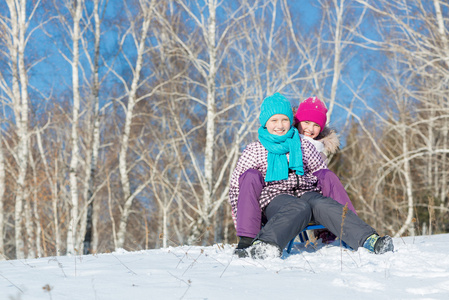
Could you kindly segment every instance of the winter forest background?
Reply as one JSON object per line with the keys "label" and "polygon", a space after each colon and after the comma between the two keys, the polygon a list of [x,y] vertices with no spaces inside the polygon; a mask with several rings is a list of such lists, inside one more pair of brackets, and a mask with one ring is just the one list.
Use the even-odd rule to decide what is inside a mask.
{"label": "winter forest background", "polygon": [[188,0],[48,0],[0,0],[0,17],[0,259],[27,258],[68,254],[109,252],[122,247],[128,251],[180,245],[206,245],[237,242],[227,197],[230,173],[245,145],[257,138],[259,105],[264,97],[275,92],[283,92],[295,106],[304,98],[315,95],[324,100],[329,108],[330,125],[339,131],[342,144],[341,151],[331,158],[330,168],[339,175],[361,217],[383,234],[398,236],[449,232],[448,139],[449,109],[449,4],[439,0],[319,0],[313,1],[265,0],[194,1]]}

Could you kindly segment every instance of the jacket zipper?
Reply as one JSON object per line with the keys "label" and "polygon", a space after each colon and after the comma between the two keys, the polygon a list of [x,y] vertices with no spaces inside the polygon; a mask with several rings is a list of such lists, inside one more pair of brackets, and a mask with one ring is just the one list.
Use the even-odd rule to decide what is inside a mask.
{"label": "jacket zipper", "polygon": [[296,180],[297,184],[296,182],[296,187],[297,187],[295,192],[296,196],[297,197],[298,197],[299,191],[299,178],[298,173],[297,175],[295,171]]}

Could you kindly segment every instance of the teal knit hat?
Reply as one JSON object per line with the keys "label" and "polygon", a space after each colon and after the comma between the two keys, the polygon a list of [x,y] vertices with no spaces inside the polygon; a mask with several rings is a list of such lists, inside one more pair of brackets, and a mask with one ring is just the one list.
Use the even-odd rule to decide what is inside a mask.
{"label": "teal knit hat", "polygon": [[262,127],[265,127],[266,123],[273,115],[278,114],[283,114],[287,116],[290,120],[291,125],[293,122],[293,113],[292,109],[291,104],[284,96],[279,93],[276,93],[272,95],[265,98],[261,106],[261,110],[259,118]]}

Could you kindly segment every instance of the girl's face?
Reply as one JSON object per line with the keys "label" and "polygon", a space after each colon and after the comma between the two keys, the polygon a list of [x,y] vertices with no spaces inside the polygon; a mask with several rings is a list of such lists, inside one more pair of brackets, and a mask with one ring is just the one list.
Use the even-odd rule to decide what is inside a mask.
{"label": "girl's face", "polygon": [[282,114],[275,114],[269,118],[265,126],[270,134],[277,135],[281,136],[287,133],[290,128],[291,125],[290,120],[286,115]]}
{"label": "girl's face", "polygon": [[299,123],[299,127],[298,129],[300,134],[302,134],[311,138],[314,139],[318,136],[321,130],[321,128],[317,123],[310,121],[302,121]]}

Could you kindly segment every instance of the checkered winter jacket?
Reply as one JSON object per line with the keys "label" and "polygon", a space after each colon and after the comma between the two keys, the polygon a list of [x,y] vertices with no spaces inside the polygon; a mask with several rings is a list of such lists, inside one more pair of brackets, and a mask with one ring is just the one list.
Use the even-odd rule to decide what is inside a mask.
{"label": "checkered winter jacket", "polygon": [[[304,175],[298,175],[294,172],[289,172],[289,177],[285,180],[266,182],[260,196],[259,200],[260,208],[265,208],[275,196],[282,194],[287,194],[299,197],[306,192],[311,191],[315,191],[320,192],[316,185],[318,179],[312,174],[318,170],[328,168],[320,154],[310,142],[301,138],[301,146],[303,158],[304,170]],[[249,169],[256,169],[260,171],[265,178],[267,170],[267,160],[268,152],[259,141],[250,144],[246,147],[239,159],[235,168],[231,176],[229,195],[229,203],[231,204],[233,221],[236,225],[237,209],[237,205],[239,190],[239,178],[243,173]]]}

